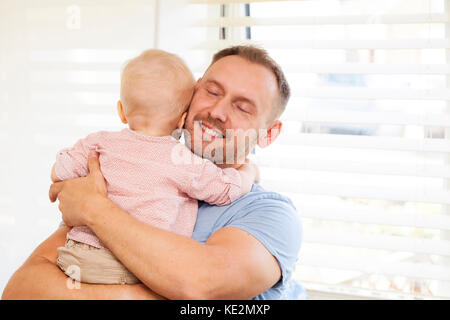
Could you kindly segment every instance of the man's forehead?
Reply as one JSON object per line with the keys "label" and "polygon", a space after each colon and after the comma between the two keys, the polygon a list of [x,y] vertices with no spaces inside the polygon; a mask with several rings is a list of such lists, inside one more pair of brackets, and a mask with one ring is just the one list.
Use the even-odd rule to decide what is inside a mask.
{"label": "man's forehead", "polygon": [[[278,89],[275,76],[272,71],[262,65],[250,61],[237,55],[223,57],[211,65],[205,73],[203,79],[206,82],[212,82],[221,86],[225,89],[229,89],[247,91],[250,89],[257,89],[257,92],[245,92],[248,94],[253,94],[255,99],[263,93],[276,93]],[[263,98],[267,98],[264,94]]]}
{"label": "man's forehead", "polygon": [[218,60],[211,64],[207,71],[205,72],[205,76],[212,74],[220,74],[224,72],[242,74],[248,72],[248,69],[253,68],[263,68],[262,66],[257,64],[237,55],[231,55],[222,58]]}

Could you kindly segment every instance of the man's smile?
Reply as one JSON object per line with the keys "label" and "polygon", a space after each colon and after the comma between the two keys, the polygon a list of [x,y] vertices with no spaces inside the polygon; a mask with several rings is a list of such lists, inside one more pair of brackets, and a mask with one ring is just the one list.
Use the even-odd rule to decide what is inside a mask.
{"label": "man's smile", "polygon": [[201,121],[195,121],[198,125],[201,130],[202,134],[202,137],[204,141],[211,141],[217,138],[222,138],[224,137],[220,130],[215,128],[209,124],[205,122]]}

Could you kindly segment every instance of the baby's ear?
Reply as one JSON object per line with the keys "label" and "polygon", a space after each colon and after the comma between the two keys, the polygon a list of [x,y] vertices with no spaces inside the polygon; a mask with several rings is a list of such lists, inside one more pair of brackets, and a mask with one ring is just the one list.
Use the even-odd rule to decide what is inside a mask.
{"label": "baby's ear", "polygon": [[122,122],[122,123],[126,124],[128,123],[124,113],[123,106],[120,100],[117,103],[117,111],[120,118]]}
{"label": "baby's ear", "polygon": [[184,112],[177,125],[178,130],[179,129],[182,129],[184,126],[187,114],[187,112]]}

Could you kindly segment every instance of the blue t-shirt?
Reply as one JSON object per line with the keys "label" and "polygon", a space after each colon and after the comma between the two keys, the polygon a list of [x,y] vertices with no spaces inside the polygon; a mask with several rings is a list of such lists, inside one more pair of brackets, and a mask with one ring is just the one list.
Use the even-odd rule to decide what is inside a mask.
{"label": "blue t-shirt", "polygon": [[302,225],[295,207],[289,198],[273,192],[266,191],[259,185],[254,184],[251,192],[227,206],[213,206],[199,200],[198,215],[192,238],[203,243],[218,229],[229,226],[244,230],[257,238],[277,260],[281,269],[282,277],[273,287],[252,299],[296,299],[308,297],[302,286],[292,279],[292,274],[297,261],[302,239]]}

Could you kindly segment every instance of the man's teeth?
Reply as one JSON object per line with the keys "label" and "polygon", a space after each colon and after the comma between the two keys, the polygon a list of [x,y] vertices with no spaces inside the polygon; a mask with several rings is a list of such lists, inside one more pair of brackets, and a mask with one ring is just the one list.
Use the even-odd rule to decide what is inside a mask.
{"label": "man's teeth", "polygon": [[213,130],[203,127],[205,128],[203,128],[206,133],[212,136],[214,136],[220,138],[222,135]]}
{"label": "man's teeth", "polygon": [[222,138],[224,136],[218,132],[214,130],[208,128],[202,125],[202,128],[205,132],[206,133],[211,136],[213,136],[218,138]]}

